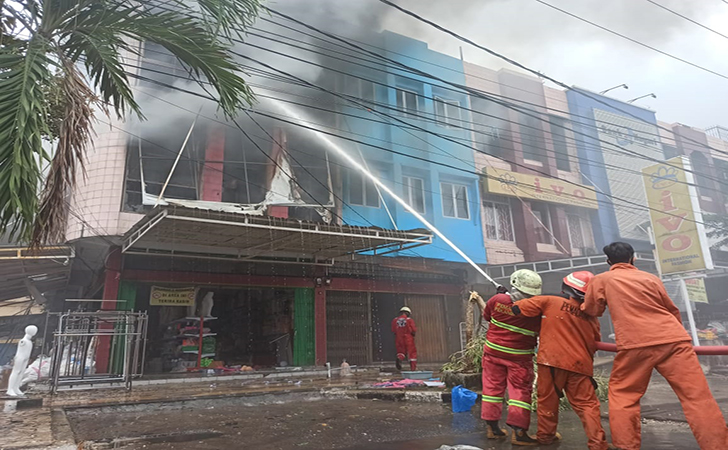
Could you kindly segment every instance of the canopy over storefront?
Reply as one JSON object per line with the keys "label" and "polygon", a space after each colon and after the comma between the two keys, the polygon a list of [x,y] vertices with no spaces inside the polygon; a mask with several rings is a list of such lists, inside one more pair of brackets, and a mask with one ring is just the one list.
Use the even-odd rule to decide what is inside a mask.
{"label": "canopy over storefront", "polygon": [[156,207],[124,235],[122,251],[129,254],[163,254],[181,257],[211,257],[235,260],[324,264],[331,264],[334,259],[364,254],[380,255],[409,249],[432,243],[432,234],[425,230],[413,230],[407,231],[328,224],[297,220],[176,206]]}
{"label": "canopy over storefront", "polygon": [[74,249],[69,246],[49,246],[31,250],[21,247],[0,247],[0,301],[5,301],[30,296],[36,300],[42,302],[41,294],[65,288],[68,282],[71,267],[70,260],[75,257]]}

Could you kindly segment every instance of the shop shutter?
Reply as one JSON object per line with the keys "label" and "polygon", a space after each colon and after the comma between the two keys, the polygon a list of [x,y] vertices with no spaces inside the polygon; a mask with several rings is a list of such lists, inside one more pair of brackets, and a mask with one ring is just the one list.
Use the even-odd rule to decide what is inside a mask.
{"label": "shop shutter", "polygon": [[415,341],[418,354],[418,361],[423,363],[434,362],[444,362],[448,360],[447,329],[447,318],[445,313],[444,300],[443,296],[427,295],[405,295],[405,305],[412,309],[412,316],[418,329]]}
{"label": "shop shutter", "polygon": [[338,367],[345,358],[351,365],[359,365],[368,364],[371,356],[370,316],[371,312],[369,294],[365,292],[328,291],[326,296],[327,350],[327,359],[334,367]]}

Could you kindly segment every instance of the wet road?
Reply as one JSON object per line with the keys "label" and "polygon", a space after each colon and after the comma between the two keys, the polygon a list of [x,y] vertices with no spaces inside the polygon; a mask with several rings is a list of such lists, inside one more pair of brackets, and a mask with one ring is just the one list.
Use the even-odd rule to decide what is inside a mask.
{"label": "wet road", "polygon": [[[475,406],[472,413],[453,414],[447,405],[440,403],[422,403],[367,400],[339,400],[323,399],[313,394],[291,394],[286,396],[264,396],[253,399],[233,398],[71,410],[68,417],[78,442],[82,441],[109,442],[115,439],[114,448],[155,450],[170,449],[211,449],[234,448],[274,449],[433,450],[443,445],[467,444],[484,449],[512,448],[509,442],[489,441],[483,438],[484,425],[478,418],[480,408]],[[698,449],[686,424],[648,422],[643,425],[643,449]],[[586,438],[575,415],[569,411],[562,414],[560,430],[566,439],[557,446],[542,447],[568,450],[585,448]]]}

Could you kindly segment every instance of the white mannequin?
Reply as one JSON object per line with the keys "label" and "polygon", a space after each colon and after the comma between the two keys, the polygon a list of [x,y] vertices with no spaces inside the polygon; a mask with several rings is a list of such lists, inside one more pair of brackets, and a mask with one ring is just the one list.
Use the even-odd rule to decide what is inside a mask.
{"label": "white mannequin", "polygon": [[212,309],[214,305],[214,299],[213,301],[214,292],[208,292],[203,299],[201,303],[200,315],[204,317],[212,317]]}
{"label": "white mannequin", "polygon": [[20,389],[23,376],[27,367],[33,347],[32,339],[37,333],[38,329],[35,325],[30,325],[25,328],[25,336],[19,341],[15,357],[14,358],[13,368],[8,382],[7,395],[13,397],[24,397],[23,393]]}

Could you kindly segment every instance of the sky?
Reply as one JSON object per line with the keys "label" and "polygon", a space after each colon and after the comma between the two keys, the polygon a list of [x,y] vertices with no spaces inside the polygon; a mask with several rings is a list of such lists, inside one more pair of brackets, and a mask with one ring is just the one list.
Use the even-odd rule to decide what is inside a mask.
{"label": "sky", "polygon": [[[554,10],[533,0],[397,0],[398,4],[472,40],[565,83],[598,92],[625,82],[630,88],[611,91],[608,95],[624,101],[653,92],[658,97],[639,100],[634,104],[658,111],[658,119],[670,123],[677,122],[700,128],[721,125],[728,127],[728,116],[725,105],[728,98],[728,79],[705,72],[613,35]],[[549,3],[669,53],[728,76],[728,38],[717,35],[644,0],[545,0]],[[458,57],[462,45],[465,61],[493,68],[514,67],[399,12],[391,11],[384,16],[382,28],[428,42],[431,49]],[[654,0],[661,4],[728,36],[728,4],[722,0]],[[357,3],[379,4],[378,0],[365,0]]]}

